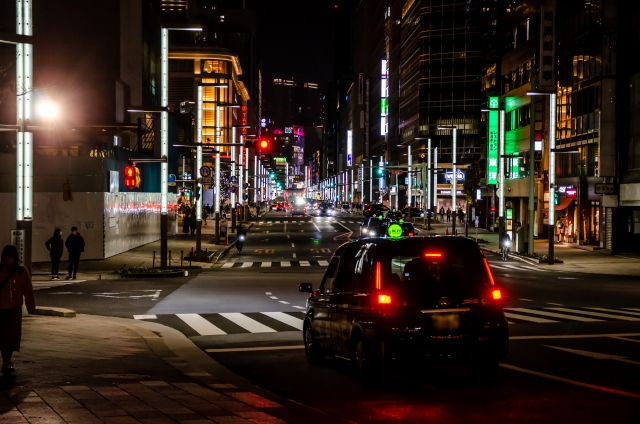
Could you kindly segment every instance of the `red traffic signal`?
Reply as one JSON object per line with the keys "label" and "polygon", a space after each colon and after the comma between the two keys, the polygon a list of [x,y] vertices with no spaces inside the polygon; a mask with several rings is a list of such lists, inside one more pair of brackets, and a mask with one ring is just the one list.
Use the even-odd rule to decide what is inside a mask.
{"label": "red traffic signal", "polygon": [[264,139],[259,142],[260,149],[267,149],[269,146],[269,141],[265,139]]}
{"label": "red traffic signal", "polygon": [[125,169],[125,186],[130,189],[138,188],[140,185],[140,173],[139,168],[132,166],[126,166]]}

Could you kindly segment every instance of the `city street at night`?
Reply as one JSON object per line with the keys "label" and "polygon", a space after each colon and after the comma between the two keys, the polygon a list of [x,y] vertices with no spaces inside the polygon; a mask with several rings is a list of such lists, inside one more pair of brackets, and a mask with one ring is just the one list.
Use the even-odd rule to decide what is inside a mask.
{"label": "city street at night", "polygon": [[640,1],[598,0],[6,0],[0,6],[0,238],[0,424],[403,424],[640,423],[640,63],[631,59],[640,48]]}

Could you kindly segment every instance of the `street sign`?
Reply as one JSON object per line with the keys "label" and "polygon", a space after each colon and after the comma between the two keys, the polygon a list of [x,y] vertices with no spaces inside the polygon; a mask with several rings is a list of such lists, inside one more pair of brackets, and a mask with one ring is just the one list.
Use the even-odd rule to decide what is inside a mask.
{"label": "street sign", "polygon": [[176,178],[175,174],[169,174],[168,177],[168,182],[171,183],[175,183],[176,179]]}
{"label": "street sign", "polygon": [[595,194],[614,194],[615,188],[613,183],[599,183],[595,184]]}
{"label": "street sign", "polygon": [[19,264],[23,264],[24,254],[25,234],[25,230],[11,230],[11,244],[17,248],[19,257]]}
{"label": "street sign", "polygon": [[202,166],[199,171],[201,176],[204,177],[210,177],[212,172],[211,168],[207,166]]}
{"label": "street sign", "polygon": [[565,197],[568,198],[577,198],[577,188],[567,188],[565,192]]}

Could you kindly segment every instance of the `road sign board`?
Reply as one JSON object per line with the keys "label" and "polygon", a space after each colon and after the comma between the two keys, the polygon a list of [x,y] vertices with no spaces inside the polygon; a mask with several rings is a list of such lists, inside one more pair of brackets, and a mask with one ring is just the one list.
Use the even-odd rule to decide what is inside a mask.
{"label": "road sign board", "polygon": [[201,180],[203,185],[204,184],[212,184],[213,180],[212,182],[212,177],[204,177]]}
{"label": "road sign board", "polygon": [[211,168],[207,166],[202,166],[199,171],[201,176],[204,177],[210,177],[212,172]]}
{"label": "road sign board", "polygon": [[595,194],[614,194],[615,188],[613,183],[599,183],[595,184]]}

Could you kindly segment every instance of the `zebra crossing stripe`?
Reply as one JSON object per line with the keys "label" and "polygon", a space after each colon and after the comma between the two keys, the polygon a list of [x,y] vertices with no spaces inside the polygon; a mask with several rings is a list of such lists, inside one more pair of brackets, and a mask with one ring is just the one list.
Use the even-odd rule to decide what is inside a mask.
{"label": "zebra crossing stripe", "polygon": [[281,265],[281,267],[290,267],[291,265],[292,264],[288,261],[284,261],[280,263]]}
{"label": "zebra crossing stripe", "polygon": [[603,318],[608,318],[621,320],[632,321],[640,321],[640,318],[631,317],[619,315],[614,315],[597,312],[586,311],[566,308],[555,307],[553,308],[544,308],[546,309],[555,310],[555,311],[572,313],[576,313]]}
{"label": "zebra crossing stripe", "polygon": [[518,319],[520,320],[529,321],[537,323],[557,323],[560,321],[551,320],[543,318],[533,317],[517,314],[506,312],[505,311],[505,316],[508,318]]}
{"label": "zebra crossing stripe", "polygon": [[275,332],[277,331],[247,316],[240,313],[220,313],[219,315],[231,321],[235,324],[239,326],[252,333],[262,333]]}
{"label": "zebra crossing stripe", "polygon": [[252,267],[253,263],[254,262],[246,262],[242,263],[241,267],[244,268],[248,267]]}
{"label": "zebra crossing stripe", "polygon": [[157,319],[157,316],[155,315],[133,315],[134,319],[139,320]]}
{"label": "zebra crossing stripe", "polygon": [[262,312],[262,314],[281,322],[291,326],[299,330],[303,330],[303,320],[281,312]]}
{"label": "zebra crossing stripe", "polygon": [[627,310],[640,312],[640,309],[636,308],[623,308],[621,309]]}
{"label": "zebra crossing stripe", "polygon": [[572,315],[562,314],[554,312],[541,311],[532,309],[524,308],[504,308],[510,311],[520,312],[529,314],[546,316],[565,319],[569,320],[585,322],[598,322],[604,320],[583,317]]}
{"label": "zebra crossing stripe", "polygon": [[308,261],[299,261],[300,266],[310,266],[310,262]]}
{"label": "zebra crossing stripe", "polygon": [[541,268],[532,267],[532,266],[521,265],[520,267],[526,269],[534,271],[548,272],[549,270]]}
{"label": "zebra crossing stripe", "polygon": [[201,316],[197,314],[176,314],[176,316],[182,320],[200,335],[204,336],[215,335],[226,335],[227,333],[222,330],[211,323]]}
{"label": "zebra crossing stripe", "polygon": [[269,262],[262,262],[261,265],[261,267],[271,267],[271,264],[273,263]]}
{"label": "zebra crossing stripe", "polygon": [[323,261],[318,261],[318,264],[321,266],[328,266],[329,262],[328,264],[328,261],[322,260]]}
{"label": "zebra crossing stripe", "polygon": [[603,308],[588,307],[585,309],[595,310],[604,312],[608,312],[621,313],[629,315],[633,315],[640,316],[640,312],[632,312],[628,311],[611,309]]}
{"label": "zebra crossing stripe", "polygon": [[236,261],[229,261],[225,263],[222,267],[223,268],[232,268],[234,266],[235,262]]}

